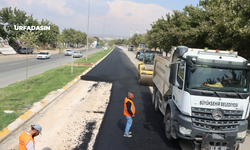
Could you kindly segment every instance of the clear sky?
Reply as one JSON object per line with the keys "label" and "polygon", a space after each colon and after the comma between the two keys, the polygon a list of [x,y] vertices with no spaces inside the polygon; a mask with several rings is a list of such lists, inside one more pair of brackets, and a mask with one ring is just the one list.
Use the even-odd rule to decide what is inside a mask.
{"label": "clear sky", "polygon": [[[103,35],[104,19],[105,21],[105,26],[104,31],[105,35],[122,36],[129,36],[131,29],[134,34],[137,29],[141,34],[146,30],[151,30],[151,24],[155,21],[168,13],[172,13],[172,10],[177,10],[181,11],[187,5],[191,5],[196,6],[199,2],[199,0],[90,0],[89,30],[89,33]],[[29,15],[33,14],[34,18],[39,20],[43,19],[47,19],[59,26],[61,32],[65,28],[72,28],[83,32],[87,32],[88,4],[89,0],[0,0],[0,9],[4,7],[16,7],[21,10],[25,11]]]}

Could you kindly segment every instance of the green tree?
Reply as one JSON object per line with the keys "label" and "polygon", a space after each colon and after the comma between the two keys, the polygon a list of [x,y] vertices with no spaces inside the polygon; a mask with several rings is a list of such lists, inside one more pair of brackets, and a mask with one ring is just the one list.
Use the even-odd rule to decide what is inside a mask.
{"label": "green tree", "polygon": [[43,49],[45,45],[50,44],[55,44],[55,43],[57,40],[58,34],[60,34],[59,29],[59,27],[48,20],[46,19],[47,20],[42,19],[42,20],[39,24],[39,26],[50,26],[50,30],[39,30],[40,36],[39,35],[39,40],[42,44]]}
{"label": "green tree", "polygon": [[27,90],[27,86],[28,72],[28,63],[27,54],[28,48],[33,48],[35,49],[37,42],[36,44],[39,35],[38,35],[31,31],[24,31],[24,32],[21,36],[21,37],[16,40],[20,40],[25,47],[26,45],[26,88]]}
{"label": "green tree", "polygon": [[74,44],[77,42],[77,37],[76,30],[71,28],[69,29],[64,29],[62,32],[63,38],[64,36],[64,41],[65,43]]}
{"label": "green tree", "polygon": [[81,32],[79,29],[78,31],[76,31],[77,38],[76,40],[77,46],[79,43],[83,44],[87,42],[87,34],[85,32]]}
{"label": "green tree", "polygon": [[100,42],[100,41],[99,37],[95,36],[92,38],[94,38],[98,41],[96,42]]}
{"label": "green tree", "polygon": [[109,46],[113,46],[115,43],[115,41],[113,40],[109,41],[108,44]]}
{"label": "green tree", "polygon": [[[0,31],[1,35],[4,39],[8,37],[10,45],[14,42],[14,38],[16,38],[20,37],[23,32],[24,31],[16,30],[14,29],[15,25],[17,26],[24,25],[28,16],[27,17],[26,12],[20,10],[15,7],[13,11],[11,8],[12,7],[5,7],[0,10],[0,19],[1,29]],[[3,30],[4,25],[6,26],[7,32]]]}
{"label": "green tree", "polygon": [[64,47],[63,42],[64,38],[62,34],[58,34],[57,40],[58,46],[60,57],[60,63],[59,68],[59,72],[60,74],[61,64],[61,56],[65,48],[65,45]]}
{"label": "green tree", "polygon": [[92,37],[88,37],[88,41],[89,43],[93,43],[96,39]]}

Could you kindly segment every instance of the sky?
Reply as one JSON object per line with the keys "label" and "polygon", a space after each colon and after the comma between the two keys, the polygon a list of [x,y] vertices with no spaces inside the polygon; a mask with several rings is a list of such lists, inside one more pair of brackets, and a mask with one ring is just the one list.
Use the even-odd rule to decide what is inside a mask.
{"label": "sky", "polygon": [[[140,34],[147,30],[151,30],[151,24],[159,19],[157,18],[165,17],[167,13],[172,13],[173,10],[177,10],[181,11],[186,5],[190,5],[197,6],[200,0],[4,0],[0,0],[0,9],[4,7],[16,7],[21,10],[24,11],[29,15],[33,14],[33,18],[40,20],[46,19],[59,26],[60,31],[66,28],[72,28],[87,33],[87,25],[89,21],[89,36],[96,34],[102,36],[102,35],[116,37],[114,36],[119,36],[130,37],[130,30],[134,34],[138,30]],[[89,16],[88,13],[88,9],[89,1],[90,3]]]}

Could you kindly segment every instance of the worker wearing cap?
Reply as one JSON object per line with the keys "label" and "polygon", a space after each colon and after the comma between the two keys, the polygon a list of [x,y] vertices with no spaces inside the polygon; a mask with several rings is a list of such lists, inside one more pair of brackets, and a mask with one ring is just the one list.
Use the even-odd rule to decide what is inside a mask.
{"label": "worker wearing cap", "polygon": [[130,128],[132,125],[133,119],[131,118],[135,117],[135,107],[133,101],[132,101],[134,97],[134,94],[132,92],[128,92],[128,96],[125,98],[124,105],[124,114],[126,117],[127,121],[125,129],[124,137],[128,137],[128,138],[132,137],[132,132],[129,132]]}
{"label": "worker wearing cap", "polygon": [[31,129],[27,132],[22,132],[22,133],[19,137],[19,149],[22,150],[35,150],[35,144],[34,137],[40,134],[42,134],[41,131],[42,131],[42,127],[40,125],[36,124],[35,125],[31,125]]}

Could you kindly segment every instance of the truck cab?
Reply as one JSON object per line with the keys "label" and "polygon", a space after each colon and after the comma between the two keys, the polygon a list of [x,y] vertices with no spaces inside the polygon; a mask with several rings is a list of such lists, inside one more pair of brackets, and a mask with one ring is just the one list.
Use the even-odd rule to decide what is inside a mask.
{"label": "truck cab", "polygon": [[250,62],[243,58],[238,56],[237,52],[229,51],[214,50],[189,48],[184,46],[179,46],[172,49],[170,57],[166,58],[160,57],[156,57],[155,60],[153,79],[154,84],[153,101],[156,111],[160,111],[164,115],[165,129],[166,136],[171,140],[179,138],[187,139],[193,141],[196,149],[201,149],[205,148],[209,149],[235,149],[238,143],[244,142],[248,125],[247,119],[249,114],[249,76]]}

